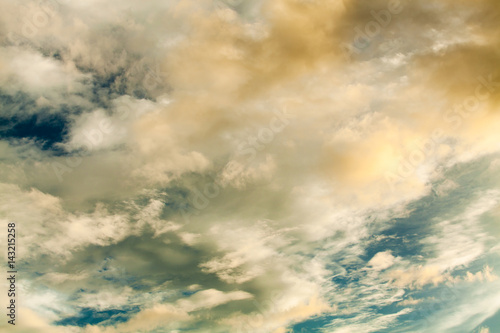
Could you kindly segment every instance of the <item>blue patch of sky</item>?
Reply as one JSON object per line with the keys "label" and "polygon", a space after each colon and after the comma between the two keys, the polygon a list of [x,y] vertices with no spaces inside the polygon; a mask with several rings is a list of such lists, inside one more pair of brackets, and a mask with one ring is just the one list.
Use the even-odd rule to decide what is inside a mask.
{"label": "blue patch of sky", "polygon": [[3,116],[0,117],[0,139],[4,139],[13,141],[23,139],[29,139],[42,149],[49,150],[56,152],[62,151],[55,144],[63,141],[68,129],[70,123],[69,114],[77,114],[81,112],[81,108],[76,106],[58,106],[58,110],[50,106],[44,107],[38,107],[33,99],[24,93],[18,92],[12,95],[4,93],[0,91],[0,112]]}
{"label": "blue patch of sky", "polygon": [[55,322],[54,324],[58,326],[74,326],[83,327],[87,325],[98,325],[105,326],[114,325],[118,323],[126,322],[133,314],[139,312],[140,308],[138,307],[127,307],[129,308],[117,309],[113,309],[102,311],[98,311],[94,309],[90,308],[82,308],[78,314],[74,316],[71,316]]}

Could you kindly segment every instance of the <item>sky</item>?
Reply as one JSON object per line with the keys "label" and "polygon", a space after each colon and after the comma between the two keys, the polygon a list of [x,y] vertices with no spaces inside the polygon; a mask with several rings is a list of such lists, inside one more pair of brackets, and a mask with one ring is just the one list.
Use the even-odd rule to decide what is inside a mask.
{"label": "sky", "polygon": [[[7,233],[9,223],[16,224],[16,326],[9,324],[3,310],[0,331],[22,333],[350,333],[379,332],[500,333],[500,3],[496,0],[155,0],[143,1],[121,0],[0,0],[0,210],[2,265],[7,276]],[[9,304],[7,279],[2,278],[0,300],[3,309]]]}

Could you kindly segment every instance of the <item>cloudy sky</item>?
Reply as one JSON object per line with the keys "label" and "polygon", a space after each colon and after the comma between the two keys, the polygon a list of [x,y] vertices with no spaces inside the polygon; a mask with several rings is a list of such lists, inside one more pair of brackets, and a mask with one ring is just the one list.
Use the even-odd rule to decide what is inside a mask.
{"label": "cloudy sky", "polygon": [[[2,311],[1,331],[24,333],[164,333],[451,332],[500,333],[500,3],[496,0],[154,0],[144,1],[122,0],[0,0],[0,236],[4,245],[9,221],[17,223],[17,326],[9,325]],[[1,305],[8,304],[6,279],[2,279]],[[2,245],[2,267],[6,267],[6,247]]]}

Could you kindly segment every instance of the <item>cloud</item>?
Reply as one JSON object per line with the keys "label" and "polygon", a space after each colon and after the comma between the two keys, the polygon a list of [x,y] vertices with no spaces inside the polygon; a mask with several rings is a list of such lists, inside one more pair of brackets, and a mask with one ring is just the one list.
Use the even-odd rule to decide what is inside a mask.
{"label": "cloud", "polygon": [[[29,333],[36,332],[47,333],[51,332],[58,333],[75,333],[80,332],[78,328],[59,327],[51,325],[49,321],[30,309],[25,307],[22,307],[17,310],[23,313],[23,318],[16,321],[16,330],[22,333]],[[2,328],[7,330],[11,328],[6,324],[2,323]]]}
{"label": "cloud", "polygon": [[474,274],[469,272],[467,272],[465,279],[465,280],[469,282],[473,282],[477,281],[482,282],[484,281],[491,282],[499,278],[494,274],[493,274],[492,270],[489,266],[485,266],[482,271],[480,271]]}
{"label": "cloud", "polygon": [[388,277],[393,284],[399,287],[419,288],[425,285],[430,284],[436,285],[445,281],[449,278],[446,274],[442,274],[437,267],[431,267],[433,266],[425,267],[419,266],[406,271],[400,270],[394,270],[388,273]]}
{"label": "cloud", "polygon": [[42,97],[47,102],[62,104],[65,94],[78,92],[85,93],[85,82],[89,80],[90,76],[80,72],[72,63],[65,63],[52,58],[45,57],[38,53],[20,48],[16,47],[1,48],[0,55],[0,72],[3,78],[0,82],[1,88],[13,94],[19,91],[25,91],[35,98]]}
{"label": "cloud", "polygon": [[325,313],[330,313],[335,311],[335,308],[325,304],[315,297],[313,297],[305,303],[294,306],[284,311],[275,309],[271,307],[270,311],[262,312],[245,316],[241,315],[237,315],[224,320],[234,330],[247,330],[257,332],[281,332],[291,323],[300,321],[306,318]]}
{"label": "cloud", "polygon": [[185,309],[189,312],[204,308],[211,308],[216,306],[222,304],[232,301],[245,299],[252,298],[251,294],[245,292],[237,291],[231,292],[226,294],[217,290],[210,289],[208,290],[201,291],[190,297],[186,299],[182,299],[177,302],[177,304],[180,308]]}
{"label": "cloud", "polygon": [[370,265],[372,269],[379,271],[379,270],[383,270],[393,265],[394,263],[395,257],[389,252],[391,251],[386,251],[384,252],[380,252],[376,254],[373,257],[368,263],[369,267]]}
{"label": "cloud", "polygon": [[409,298],[402,301],[397,304],[401,306],[406,306],[415,305],[420,303],[424,300],[422,299],[414,299],[410,297]]}
{"label": "cloud", "polygon": [[[466,290],[460,291],[454,298],[457,306],[451,309],[443,306],[438,308],[435,314],[429,315],[428,324],[440,330],[448,330],[460,328],[461,329],[472,330],[479,326],[486,319],[494,315],[500,307],[497,300],[499,298],[497,293],[492,292],[498,283],[494,281],[492,284],[484,285],[480,288],[474,290],[473,294]],[[459,320],[455,319],[460,315]]]}
{"label": "cloud", "polygon": [[437,267],[442,271],[468,264],[483,253],[486,239],[486,236],[480,223],[480,217],[497,205],[498,199],[498,192],[495,190],[480,194],[476,201],[471,203],[463,213],[457,216],[451,221],[447,220],[443,221],[438,224],[443,233],[442,236],[430,236],[422,240],[422,243],[435,248],[438,252],[435,258],[429,260],[428,264]]}
{"label": "cloud", "polygon": [[[248,328],[260,332],[284,332],[298,325],[315,330],[347,332],[421,329],[422,320],[416,310],[436,305],[442,309],[428,318],[434,332],[455,328],[454,315],[474,323],[494,311],[486,306],[492,300],[498,266],[496,215],[499,197],[495,166],[498,162],[498,49],[497,4],[496,0],[423,2],[335,0],[217,1],[55,1],[14,3],[0,0],[3,9],[0,54],[0,186],[0,220],[18,224],[19,255],[25,279],[26,331],[125,332],[175,330],[222,332]],[[88,307],[94,312],[119,311],[127,322],[59,328]],[[465,285],[464,296],[453,305],[433,296],[448,284],[452,289]],[[478,308],[466,308],[468,299]]]}
{"label": "cloud", "polygon": [[138,330],[153,330],[159,327],[182,327],[183,323],[194,319],[189,313],[201,309],[210,308],[233,301],[251,298],[252,296],[246,292],[237,291],[226,293],[213,289],[201,291],[185,299],[181,299],[174,304],[155,304],[153,307],[142,310],[125,323],[117,325],[117,328],[101,328],[98,326],[87,326],[84,332],[134,332]]}

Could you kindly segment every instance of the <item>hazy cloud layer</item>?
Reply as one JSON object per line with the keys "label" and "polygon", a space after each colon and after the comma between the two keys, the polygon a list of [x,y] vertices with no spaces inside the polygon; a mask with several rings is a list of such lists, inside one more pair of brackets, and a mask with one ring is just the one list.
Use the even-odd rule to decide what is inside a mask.
{"label": "hazy cloud layer", "polygon": [[269,332],[495,332],[490,322],[498,322],[500,252],[499,129],[500,6],[496,0],[462,1],[261,0],[181,1],[86,1],[54,0],[13,2],[0,0],[0,221],[16,223],[18,229],[19,295],[19,321],[15,329],[3,321],[0,328],[20,332]]}

